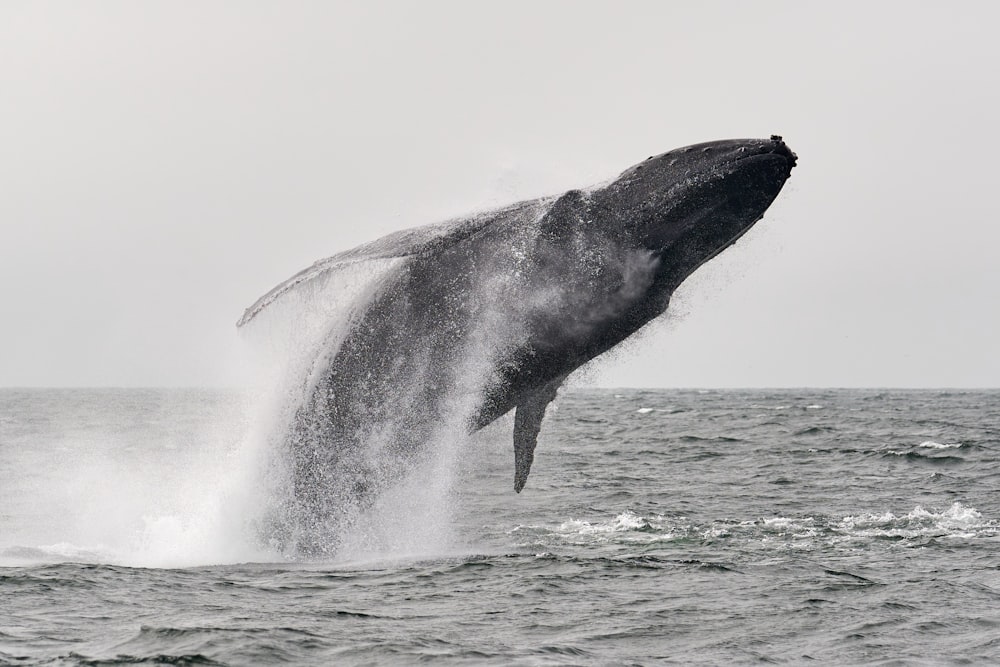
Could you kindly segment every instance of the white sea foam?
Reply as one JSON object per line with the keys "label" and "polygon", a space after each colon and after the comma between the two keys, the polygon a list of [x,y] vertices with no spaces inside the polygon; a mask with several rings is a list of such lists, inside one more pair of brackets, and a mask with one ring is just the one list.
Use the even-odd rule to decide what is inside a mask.
{"label": "white sea foam", "polygon": [[927,510],[921,506],[917,506],[909,513],[899,516],[891,512],[862,514],[844,517],[836,528],[851,536],[911,538],[924,536],[959,537],[992,536],[998,533],[1000,526],[996,521],[985,520],[982,514],[974,508],[955,502],[948,509],[938,512]]}
{"label": "white sea foam", "polygon": [[518,539],[545,540],[555,538],[562,542],[578,544],[631,543],[648,543],[673,539],[687,533],[688,527],[660,515],[642,516],[630,510],[626,510],[605,520],[569,519],[555,526],[529,526],[519,525],[508,533]]}
{"label": "white sea foam", "polygon": [[962,447],[962,443],[939,443],[932,441],[925,441],[916,445],[919,447],[933,449],[953,449]]}
{"label": "white sea foam", "polygon": [[843,544],[854,544],[857,540],[961,537],[978,538],[1000,536],[1000,523],[984,519],[979,510],[957,503],[944,510],[932,511],[919,506],[907,514],[897,515],[890,512],[852,515],[837,519],[811,516],[799,517],[780,516],[738,521],[723,519],[700,525],[683,518],[671,518],[660,515],[643,516],[628,510],[604,520],[571,519],[554,526],[518,526],[508,534],[521,541],[532,544],[558,542],[575,545],[590,544],[647,544],[679,539],[726,540],[758,544],[767,549],[806,551]]}
{"label": "white sea foam", "polygon": [[648,520],[627,509],[607,522],[594,522],[572,519],[560,525],[560,530],[565,533],[574,533],[583,535],[616,533],[650,529],[652,526]]}
{"label": "white sea foam", "polygon": [[764,533],[772,535],[783,536],[787,536],[799,539],[815,537],[818,533],[816,520],[812,517],[797,518],[783,517],[775,517],[761,520],[758,524]]}

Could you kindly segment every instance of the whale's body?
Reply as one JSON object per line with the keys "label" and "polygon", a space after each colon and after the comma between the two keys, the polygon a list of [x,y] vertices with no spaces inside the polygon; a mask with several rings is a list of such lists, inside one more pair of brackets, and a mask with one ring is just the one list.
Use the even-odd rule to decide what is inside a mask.
{"label": "whale's body", "polygon": [[310,383],[287,434],[294,488],[292,511],[297,551],[322,555],[336,548],[336,534],[345,520],[426,456],[444,422],[459,420],[464,431],[475,431],[514,409],[515,490],[519,492],[527,480],[542,419],[559,386],[572,371],[624,340],[666,309],[672,292],[695,269],[733,243],[762,217],[789,175],[796,158],[778,136],[767,140],[730,140],[690,146],[647,159],[604,186],[516,204],[503,209],[395,234],[320,262],[271,291],[246,312],[241,325],[286,292],[344,264],[382,258],[400,258],[341,337],[320,347]]}

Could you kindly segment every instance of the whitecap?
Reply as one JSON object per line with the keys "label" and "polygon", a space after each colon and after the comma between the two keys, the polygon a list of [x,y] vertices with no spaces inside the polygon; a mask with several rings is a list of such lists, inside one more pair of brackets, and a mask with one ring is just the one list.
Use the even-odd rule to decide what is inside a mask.
{"label": "whitecap", "polygon": [[758,523],[765,533],[786,537],[791,537],[796,539],[813,537],[817,534],[814,517],[807,517],[799,519],[784,517],[772,517],[774,518],[764,519]]}
{"label": "whitecap", "polygon": [[905,515],[898,516],[891,512],[877,513],[868,513],[844,517],[836,527],[848,535],[859,537],[888,537],[905,539],[924,536],[945,537],[964,537],[991,536],[997,534],[1000,526],[997,522],[984,520],[983,515],[974,508],[955,502],[948,509],[938,512],[930,511],[919,505]]}
{"label": "whitecap", "polygon": [[648,542],[672,537],[669,531],[665,531],[663,517],[646,518],[629,510],[625,510],[610,520],[593,522],[577,519],[571,519],[559,525],[555,532],[571,539],[578,538],[596,539],[600,541],[617,540]]}
{"label": "whitecap", "polygon": [[961,448],[963,443],[940,443],[932,441],[925,441],[916,446],[921,447],[935,449],[946,449]]}

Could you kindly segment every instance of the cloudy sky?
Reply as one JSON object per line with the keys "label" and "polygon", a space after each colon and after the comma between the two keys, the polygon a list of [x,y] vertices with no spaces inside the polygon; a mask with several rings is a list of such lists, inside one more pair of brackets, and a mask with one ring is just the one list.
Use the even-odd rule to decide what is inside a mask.
{"label": "cloudy sky", "polygon": [[1000,199],[997,195],[1000,47],[994,33],[1000,14],[993,3],[597,2],[26,2],[7,0],[0,7],[0,386],[232,385],[245,381],[243,351],[233,322],[256,297],[315,260],[387,233],[478,209],[602,181],[651,154],[707,139],[782,134],[801,160],[763,224],[684,284],[665,320],[586,375],[590,383],[619,386],[1000,386]]}

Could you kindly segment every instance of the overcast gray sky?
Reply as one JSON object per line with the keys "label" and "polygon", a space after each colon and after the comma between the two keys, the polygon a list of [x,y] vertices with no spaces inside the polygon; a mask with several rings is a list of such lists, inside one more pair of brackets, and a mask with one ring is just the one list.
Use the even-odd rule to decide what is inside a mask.
{"label": "overcast gray sky", "polygon": [[393,231],[482,208],[602,181],[651,154],[703,140],[781,134],[800,157],[799,167],[761,225],[683,285],[667,318],[587,377],[594,384],[625,386],[1000,386],[1000,280],[998,276],[1000,64],[995,3],[610,2],[368,3],[298,2],[25,2],[0,2],[0,386],[237,384],[245,379],[234,321],[256,297],[315,260]]}

